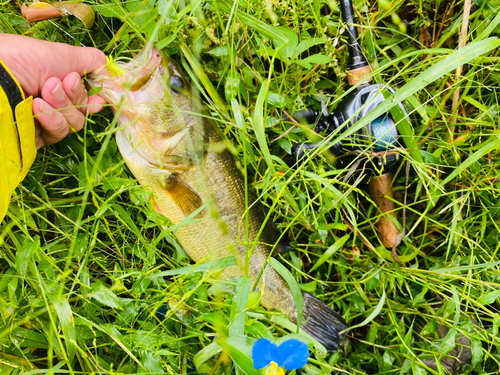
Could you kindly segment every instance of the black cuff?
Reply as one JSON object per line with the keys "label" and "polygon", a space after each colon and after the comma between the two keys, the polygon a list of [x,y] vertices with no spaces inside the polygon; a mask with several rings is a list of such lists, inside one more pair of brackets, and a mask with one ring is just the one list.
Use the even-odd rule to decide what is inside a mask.
{"label": "black cuff", "polygon": [[15,109],[18,104],[23,101],[23,96],[18,86],[15,81],[1,63],[0,65],[0,85],[7,97],[13,113],[13,117],[15,120]]}

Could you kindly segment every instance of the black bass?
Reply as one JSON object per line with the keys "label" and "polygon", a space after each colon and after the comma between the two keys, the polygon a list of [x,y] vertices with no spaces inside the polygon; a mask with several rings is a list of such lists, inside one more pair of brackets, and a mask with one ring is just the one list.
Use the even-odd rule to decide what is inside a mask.
{"label": "black bass", "polygon": [[[249,189],[248,197],[249,209],[245,203],[245,187],[244,178],[226,145],[226,141],[216,130],[215,126],[202,112],[193,100],[190,87],[176,63],[153,47],[138,54],[135,59],[118,63],[120,75],[113,77],[91,74],[88,78],[91,87],[102,87],[100,94],[119,115],[119,125],[124,128],[116,133],[117,144],[128,167],[143,187],[152,193],[155,209],[175,224],[179,223],[192,213],[198,211],[191,223],[177,230],[176,237],[184,249],[195,262],[231,256],[235,257],[238,265],[225,270],[222,276],[245,276],[245,251],[254,246],[249,262],[248,275],[254,284],[273,246],[284,246],[277,242],[276,229],[273,223],[267,224],[259,237],[258,233],[265,220],[265,212],[255,193]],[[303,322],[301,327],[331,351],[336,351],[344,336],[347,327],[341,316],[324,303],[309,294],[304,293]],[[261,303],[265,308],[281,310],[292,322],[298,321],[295,303],[287,282],[268,264],[260,277]],[[248,214],[248,231],[246,224]]]}

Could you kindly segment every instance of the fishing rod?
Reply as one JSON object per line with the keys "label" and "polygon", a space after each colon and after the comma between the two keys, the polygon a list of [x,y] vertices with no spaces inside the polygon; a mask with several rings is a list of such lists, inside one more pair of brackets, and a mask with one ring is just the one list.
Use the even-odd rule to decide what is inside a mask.
{"label": "fishing rod", "polygon": [[314,132],[323,134],[327,140],[313,143],[303,143],[296,145],[292,148],[292,155],[297,165],[304,161],[308,151],[321,147],[336,156],[352,153],[371,154],[375,167],[369,181],[369,191],[381,214],[381,218],[376,225],[383,245],[387,248],[394,249],[400,242],[400,232],[398,227],[392,188],[390,170],[398,162],[398,152],[389,152],[403,144],[396,127],[395,119],[409,121],[406,109],[402,103],[395,107],[385,114],[358,130],[345,141],[335,143],[327,139],[332,138],[331,134],[341,127],[345,132],[384,101],[387,95],[393,94],[395,90],[385,84],[371,84],[371,69],[358,41],[358,32],[354,22],[355,18],[351,0],[340,0],[342,19],[346,27],[348,41],[349,56],[347,72],[348,83],[351,87],[357,86],[332,112],[328,111],[323,101],[321,112],[309,108],[292,114],[293,119],[301,123],[315,124]]}

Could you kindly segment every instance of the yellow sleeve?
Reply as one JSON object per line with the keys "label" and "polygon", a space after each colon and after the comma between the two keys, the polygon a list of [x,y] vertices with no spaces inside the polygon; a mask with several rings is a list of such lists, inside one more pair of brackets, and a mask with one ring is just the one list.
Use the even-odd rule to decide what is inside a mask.
{"label": "yellow sleeve", "polygon": [[26,175],[36,156],[35,130],[32,109],[32,96],[26,99],[22,90],[19,84],[12,75],[6,66],[0,60],[0,222],[2,221],[7,211],[13,191]]}

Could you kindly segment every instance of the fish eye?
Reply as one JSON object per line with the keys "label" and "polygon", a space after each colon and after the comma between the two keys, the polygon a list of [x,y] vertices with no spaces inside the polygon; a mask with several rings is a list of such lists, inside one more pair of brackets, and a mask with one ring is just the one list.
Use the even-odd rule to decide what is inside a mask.
{"label": "fish eye", "polygon": [[181,77],[175,75],[171,75],[173,76],[170,76],[170,87],[172,90],[173,91],[178,94],[182,92],[184,88],[184,83]]}

